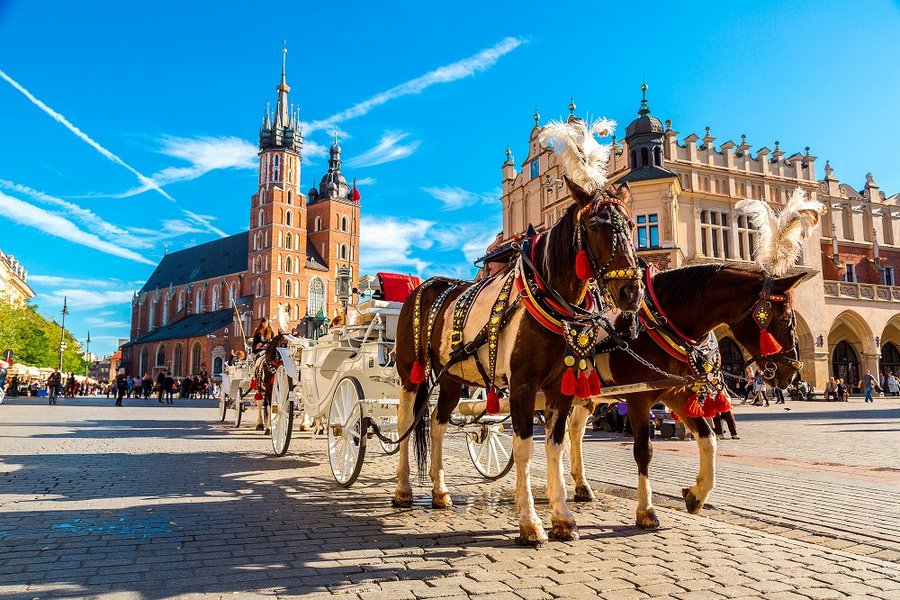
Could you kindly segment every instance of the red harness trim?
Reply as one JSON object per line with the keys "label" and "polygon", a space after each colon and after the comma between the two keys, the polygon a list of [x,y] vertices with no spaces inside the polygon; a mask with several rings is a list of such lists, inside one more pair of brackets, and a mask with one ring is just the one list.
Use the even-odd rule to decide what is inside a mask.
{"label": "red harness trim", "polygon": [[[675,346],[653,326],[656,321],[644,300],[639,311],[639,318],[645,326],[648,334],[658,346],[679,362],[688,363],[687,356]],[[671,320],[662,308],[655,293],[652,281],[657,271],[655,266],[651,265],[645,270],[644,281],[646,292],[656,311],[661,315],[676,334],[685,342],[693,346],[698,345],[697,341],[685,335]]]}
{"label": "red harness trim", "polygon": [[522,302],[529,314],[545,328],[554,333],[561,335],[563,334],[563,328],[548,320],[531,301],[524,287],[521,274],[515,281],[517,291]]}

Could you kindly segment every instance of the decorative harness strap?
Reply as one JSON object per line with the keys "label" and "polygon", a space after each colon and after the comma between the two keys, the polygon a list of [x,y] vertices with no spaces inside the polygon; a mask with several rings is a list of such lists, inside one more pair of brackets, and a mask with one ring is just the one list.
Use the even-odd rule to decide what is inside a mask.
{"label": "decorative harness strap", "polygon": [[487,282],[493,280],[489,278],[485,278],[475,283],[465,290],[461,296],[457,299],[453,317],[451,339],[451,352],[456,352],[461,346],[463,342],[463,331],[471,307],[476,297]]}
{"label": "decorative harness strap", "polygon": [[438,315],[442,309],[445,302],[449,295],[457,289],[458,285],[454,284],[445,289],[436,299],[430,308],[427,316],[426,325],[426,335],[425,362],[424,367],[425,375],[426,379],[432,370],[432,361],[428,359],[428,345],[431,339],[435,322]]}

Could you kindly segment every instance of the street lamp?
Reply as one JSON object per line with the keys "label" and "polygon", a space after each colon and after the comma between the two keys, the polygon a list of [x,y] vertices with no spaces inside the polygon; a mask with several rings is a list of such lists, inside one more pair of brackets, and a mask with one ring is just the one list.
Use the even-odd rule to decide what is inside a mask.
{"label": "street lamp", "polygon": [[339,267],[336,283],[337,291],[336,295],[342,306],[344,323],[346,324],[347,320],[347,306],[352,294],[351,289],[351,270],[347,265]]}
{"label": "street lamp", "polygon": [[85,376],[89,378],[89,370],[91,362],[91,358],[89,350],[91,340],[89,330],[87,334],[86,345],[86,353],[85,351],[86,357]]}
{"label": "street lamp", "polygon": [[68,313],[67,304],[67,298],[68,297],[64,296],[64,305],[62,309],[61,337],[59,355],[59,371],[62,372],[63,368],[63,353],[67,346],[65,342],[65,318]]}

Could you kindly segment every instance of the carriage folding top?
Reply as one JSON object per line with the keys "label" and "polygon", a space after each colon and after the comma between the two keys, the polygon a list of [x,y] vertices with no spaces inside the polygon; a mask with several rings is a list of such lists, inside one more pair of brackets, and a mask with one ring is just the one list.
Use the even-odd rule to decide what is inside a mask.
{"label": "carriage folding top", "polygon": [[357,289],[360,293],[372,292],[371,298],[362,302],[358,305],[359,315],[358,325],[370,322],[376,314],[380,315],[384,323],[384,337],[391,341],[395,340],[398,318],[402,304],[415,288],[420,285],[420,279],[414,276],[380,272],[375,276],[364,276],[359,280]]}

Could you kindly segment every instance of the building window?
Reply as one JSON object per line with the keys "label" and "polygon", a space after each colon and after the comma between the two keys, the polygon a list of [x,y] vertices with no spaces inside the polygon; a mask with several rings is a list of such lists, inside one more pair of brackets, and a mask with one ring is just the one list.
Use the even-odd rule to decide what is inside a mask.
{"label": "building window", "polygon": [[540,159],[536,158],[530,162],[530,175],[531,179],[535,179],[539,177],[540,172],[539,167],[539,160]]}
{"label": "building window", "polygon": [[832,355],[832,376],[836,378],[841,378],[848,382],[848,387],[854,387],[859,380],[859,362],[856,353],[850,344],[846,341],[841,341],[836,345]]}
{"label": "building window", "polygon": [[317,315],[320,311],[324,311],[325,305],[325,295],[326,291],[324,282],[320,278],[316,277],[311,280],[309,285],[308,306],[308,313],[311,317]]}
{"label": "building window", "polygon": [[280,157],[277,155],[275,155],[274,160],[274,181],[279,181],[280,177]]}
{"label": "building window", "polygon": [[753,227],[749,219],[746,215],[740,215],[737,217],[738,249],[738,253],[741,259],[747,261],[753,261],[756,257],[756,231]]}
{"label": "building window", "polygon": [[730,244],[729,215],[721,212],[708,210],[703,210],[701,213],[701,249],[704,256],[720,258],[731,258]]}
{"label": "building window", "polygon": [[292,190],[289,190],[287,194],[287,203],[290,205],[294,204],[293,203],[293,195]]}
{"label": "building window", "polygon": [[320,231],[322,226],[322,221],[321,217],[317,216],[315,219],[314,224],[314,231]]}
{"label": "building window", "polygon": [[148,348],[145,346],[141,351],[139,361],[139,370],[136,376],[140,377],[146,372],[149,364],[149,357]]}
{"label": "building window", "polygon": [[219,307],[220,301],[220,293],[219,286],[217,285],[213,287],[211,295],[211,301],[210,310],[215,311],[219,310],[220,306]]}
{"label": "building window", "polygon": [[855,264],[851,263],[846,263],[845,267],[844,278],[845,282],[853,283],[857,283],[857,277],[856,273]]}
{"label": "building window", "polygon": [[347,217],[344,215],[341,219],[341,231],[348,232],[349,230],[349,222]]}
{"label": "building window", "polygon": [[661,149],[658,145],[654,149],[655,166],[662,166],[662,160]]}
{"label": "building window", "polygon": [[261,279],[257,278],[255,285],[255,297],[258,298],[262,296],[262,283]]}
{"label": "building window", "polygon": [[292,258],[288,256],[285,260],[285,268],[284,270],[288,273],[292,273],[293,271],[292,269],[293,265]]}
{"label": "building window", "polygon": [[348,255],[347,252],[347,247],[345,244],[341,244],[340,247],[340,257],[342,260],[346,260]]}
{"label": "building window", "polygon": [[900,352],[896,346],[890,342],[888,342],[881,347],[880,371],[888,374],[892,373],[900,377]]}
{"label": "building window", "polygon": [[257,221],[257,227],[263,227],[265,224],[265,217],[263,209],[258,210]]}
{"label": "building window", "polygon": [[198,314],[203,312],[203,295],[201,290],[198,290],[195,295],[194,314]]}
{"label": "building window", "polygon": [[192,348],[191,365],[191,374],[199,374],[201,365],[201,347],[199,342],[195,342]]}
{"label": "building window", "polygon": [[648,166],[649,164],[649,152],[648,148],[644,147],[642,148],[641,149],[641,166]]}
{"label": "building window", "polygon": [[157,350],[156,357],[156,367],[165,367],[165,348],[164,344],[160,344]]}
{"label": "building window", "polygon": [[183,350],[182,345],[178,344],[175,348],[173,355],[172,374],[173,377],[182,377]]}
{"label": "building window", "polygon": [[894,267],[885,267],[883,271],[883,284],[887,286],[892,286],[896,285],[895,281],[895,274]]}
{"label": "building window", "polygon": [[659,247],[658,214],[649,214],[647,215],[639,215],[636,217],[637,229],[637,243],[638,249],[654,248]]}
{"label": "building window", "polygon": [[291,211],[287,211],[285,215],[285,225],[290,226],[292,226],[292,213]]}
{"label": "building window", "polygon": [[164,327],[168,324],[168,303],[169,301],[167,297],[163,302],[162,309],[162,320],[161,322]]}
{"label": "building window", "polygon": [[236,295],[237,293],[236,286],[233,282],[230,287],[229,296],[229,307],[233,306],[236,302],[237,297]]}
{"label": "building window", "polygon": [[291,233],[287,233],[285,237],[285,240],[286,248],[290,250],[293,249],[293,237]]}
{"label": "building window", "polygon": [[284,288],[284,296],[290,298],[292,295],[292,282],[289,278],[285,283]]}
{"label": "building window", "polygon": [[638,165],[637,160],[637,155],[636,150],[631,150],[630,154],[631,162],[631,167],[632,169],[637,168]]}
{"label": "building window", "polygon": [[155,315],[157,303],[158,301],[154,300],[149,303],[148,322],[148,330],[153,329],[155,324]]}
{"label": "building window", "polygon": [[223,370],[223,358],[218,356],[213,358],[213,375],[220,375]]}

